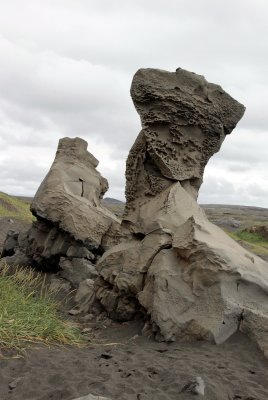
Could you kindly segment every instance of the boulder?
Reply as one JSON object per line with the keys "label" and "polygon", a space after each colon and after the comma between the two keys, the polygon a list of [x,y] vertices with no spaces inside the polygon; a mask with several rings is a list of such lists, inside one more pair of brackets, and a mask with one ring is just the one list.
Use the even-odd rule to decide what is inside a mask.
{"label": "boulder", "polygon": [[71,237],[84,243],[90,248],[97,249],[101,244],[103,238],[111,226],[113,222],[118,224],[117,218],[108,210],[101,205],[101,200],[108,187],[108,182],[96,169],[98,161],[92,154],[87,151],[87,142],[79,138],[65,138],[60,140],[55,159],[47,175],[41,184],[35,196],[31,205],[31,211],[37,217],[50,222],[59,229],[64,232],[68,232]]}
{"label": "boulder", "polygon": [[61,257],[60,259],[59,266],[60,270],[59,275],[69,281],[76,289],[82,281],[86,279],[96,279],[98,276],[95,266],[88,260],[83,258],[72,258],[72,259]]}
{"label": "boulder", "polygon": [[97,265],[100,276],[95,285],[96,296],[111,317],[121,320],[131,319],[141,311],[146,318],[146,332],[149,324],[157,339],[169,341],[180,339],[206,339],[220,344],[238,330],[245,332],[258,343],[259,347],[268,355],[268,264],[241,247],[219,228],[209,222],[205,214],[197,203],[198,190],[202,184],[204,169],[211,156],[219,150],[226,135],[231,133],[246,109],[217,85],[209,83],[202,76],[180,69],[173,73],[152,69],[141,69],[134,75],[131,90],[132,99],[141,119],[142,129],[130,151],[126,166],[126,205],[122,226],[131,238],[128,242],[120,243],[104,253]]}
{"label": "boulder", "polygon": [[5,239],[4,244],[1,255],[1,257],[8,257],[13,256],[18,246],[18,242],[19,232],[10,230],[7,234]]}
{"label": "boulder", "polygon": [[80,282],[78,289],[74,298],[75,306],[72,310],[68,311],[71,315],[84,314],[88,313],[95,300],[94,280],[90,279],[85,279],[84,281]]}
{"label": "boulder", "polygon": [[12,265],[27,264],[46,272],[60,272],[60,276],[69,281],[76,289],[80,282],[88,278],[95,279],[98,275],[94,265],[101,254],[111,246],[117,244],[121,236],[120,221],[107,209],[101,203],[102,197],[108,188],[108,182],[96,169],[98,162],[94,156],[87,151],[87,142],[79,138],[64,138],[60,140],[54,161],[47,175],[41,184],[31,204],[31,210],[36,219],[27,233],[19,234],[15,233],[8,236],[3,250],[3,256],[9,256],[2,260]]}

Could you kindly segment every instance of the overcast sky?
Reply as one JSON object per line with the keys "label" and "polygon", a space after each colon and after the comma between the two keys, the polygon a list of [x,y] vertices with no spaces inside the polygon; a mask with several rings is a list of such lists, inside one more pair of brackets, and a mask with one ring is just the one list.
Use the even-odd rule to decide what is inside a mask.
{"label": "overcast sky", "polygon": [[100,160],[99,171],[109,180],[110,188],[107,196],[124,199],[124,173],[127,154],[140,129],[140,122],[129,95],[130,84],[135,71],[142,67],[153,67],[174,71],[178,66],[205,76],[208,81],[220,84],[230,94],[245,105],[247,109],[244,117],[230,136],[226,138],[220,152],[211,159],[207,167],[199,199],[201,203],[241,204],[268,207],[268,0],[19,0],[0,1],[0,190],[12,194],[33,195],[52,163],[59,138],[79,136],[87,140],[89,150]]}

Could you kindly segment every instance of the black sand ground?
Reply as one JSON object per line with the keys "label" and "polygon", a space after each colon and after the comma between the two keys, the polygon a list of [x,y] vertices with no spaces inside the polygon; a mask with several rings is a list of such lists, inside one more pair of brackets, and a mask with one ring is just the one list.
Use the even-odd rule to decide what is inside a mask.
{"label": "black sand ground", "polygon": [[[166,344],[147,339],[139,335],[139,327],[133,323],[121,325],[115,324],[108,328],[98,331],[96,340],[86,349],[36,346],[27,351],[23,358],[5,358],[16,354],[4,351],[0,360],[0,400],[70,400],[90,393],[109,397],[115,400],[119,399],[126,400],[172,400],[200,398],[207,400],[268,400],[268,362],[252,342],[239,332],[223,345],[218,346],[203,342]],[[181,392],[182,387],[196,376],[202,377],[206,385],[205,396],[196,396],[189,393]],[[12,382],[15,387],[11,390]]]}

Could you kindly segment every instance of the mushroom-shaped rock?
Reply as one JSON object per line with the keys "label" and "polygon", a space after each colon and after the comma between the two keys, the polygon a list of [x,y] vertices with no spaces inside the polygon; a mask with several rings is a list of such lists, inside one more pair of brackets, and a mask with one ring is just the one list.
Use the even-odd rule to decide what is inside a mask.
{"label": "mushroom-shaped rock", "polygon": [[224,91],[220,86],[209,83],[202,76],[180,69],[173,73],[152,69],[141,69],[134,76],[131,88],[131,96],[142,121],[142,129],[130,151],[126,167],[126,194],[127,202],[122,224],[132,237],[132,241],[112,247],[102,257],[97,266],[100,275],[96,295],[112,317],[130,319],[136,313],[127,311],[130,303],[136,306],[136,311],[146,315],[156,336],[167,341],[190,337],[212,340],[217,343],[223,342],[237,330],[241,330],[254,339],[268,356],[268,264],[240,246],[221,230],[209,222],[196,200],[199,188],[202,182],[204,169],[211,156],[218,151],[226,135],[230,133],[243,115],[245,108]]}

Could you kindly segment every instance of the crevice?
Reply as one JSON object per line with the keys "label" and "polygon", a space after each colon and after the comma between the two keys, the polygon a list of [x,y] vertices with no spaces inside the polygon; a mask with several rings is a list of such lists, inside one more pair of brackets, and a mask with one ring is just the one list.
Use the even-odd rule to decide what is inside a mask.
{"label": "crevice", "polygon": [[145,237],[146,235],[144,233],[140,232],[134,232],[133,234],[134,238],[142,241]]}
{"label": "crevice", "polygon": [[237,331],[239,331],[241,327],[242,322],[243,324],[244,318],[244,311],[245,311],[243,308],[242,310],[238,317],[238,322]]}
{"label": "crevice", "polygon": [[167,249],[171,249],[172,247],[172,245],[167,243],[159,247],[159,248],[155,253],[148,261],[146,267],[146,272],[143,273],[142,286],[144,288],[147,275],[149,269],[157,255],[163,250]]}
{"label": "crevice", "polygon": [[51,255],[50,257],[46,258],[39,259],[38,261],[36,260],[32,260],[31,265],[32,267],[38,271],[46,273],[51,273],[55,274],[60,271],[59,262],[60,262],[60,258],[61,256],[57,254],[58,255]]}
{"label": "crevice", "polygon": [[79,178],[79,182],[80,181],[82,185],[81,196],[82,198],[84,195],[84,183],[83,179]]}

